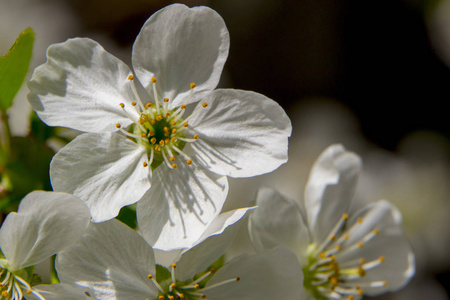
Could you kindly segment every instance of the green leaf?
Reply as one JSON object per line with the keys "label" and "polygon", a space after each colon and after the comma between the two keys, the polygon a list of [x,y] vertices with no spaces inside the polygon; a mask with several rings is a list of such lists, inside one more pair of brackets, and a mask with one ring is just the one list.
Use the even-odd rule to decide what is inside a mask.
{"label": "green leaf", "polygon": [[22,84],[28,71],[31,58],[34,39],[34,31],[30,28],[26,28],[19,36],[8,52],[5,56],[0,57],[0,108],[4,113],[12,104],[14,98]]}

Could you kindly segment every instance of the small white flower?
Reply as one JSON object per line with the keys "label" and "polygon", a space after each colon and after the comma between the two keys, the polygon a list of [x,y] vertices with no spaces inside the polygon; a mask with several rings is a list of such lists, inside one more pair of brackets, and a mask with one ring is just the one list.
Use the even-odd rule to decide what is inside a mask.
{"label": "small white flower", "polygon": [[[288,249],[280,248],[259,255],[245,255],[237,257],[215,270],[210,268],[225,252],[233,240],[248,208],[223,213],[214,220],[199,241],[190,249],[182,251],[167,267],[156,264],[153,249],[138,234],[117,220],[113,220],[97,224],[91,222],[84,236],[78,244],[58,254],[56,268],[62,283],[78,285],[78,291],[85,289],[93,299],[141,300],[182,299],[190,300],[207,299],[221,300],[230,299],[242,300],[255,299],[292,299],[299,296],[301,289],[294,284],[303,277],[300,267],[292,263],[296,258]],[[57,295],[46,300],[58,299]]]}
{"label": "small white flower", "polygon": [[401,216],[399,211],[386,201],[378,201],[353,214],[349,214],[349,208],[361,167],[360,157],[346,150],[341,145],[332,145],[324,151],[314,164],[305,190],[304,203],[298,203],[284,197],[274,190],[267,188],[260,190],[256,200],[258,207],[251,216],[249,222],[250,235],[254,246],[258,250],[268,249],[278,246],[286,246],[296,254],[304,274],[305,299],[360,299],[363,294],[374,295],[399,289],[409,281],[414,274],[414,256],[401,228]]}
{"label": "small white flower", "polygon": [[83,233],[90,219],[89,211],[85,204],[77,198],[70,194],[36,191],[27,195],[21,202],[17,213],[11,212],[5,220],[0,230],[0,245],[2,256],[0,253],[0,299],[8,299],[21,300],[24,296],[32,294],[39,299],[43,299],[39,292],[30,286],[33,266],[77,242]]}
{"label": "small white flower", "polygon": [[[253,92],[229,89],[215,90],[228,54],[230,36],[223,20],[213,9],[205,7],[189,8],[183,5],[171,5],[159,11],[147,20],[133,46],[132,59],[136,77],[124,63],[105,51],[98,43],[86,38],[78,38],[50,46],[47,52],[47,62],[36,69],[29,84],[29,101],[42,120],[50,126],[64,126],[87,132],[78,137],[56,154],[51,164],[50,172],[53,190],[69,192],[78,196],[88,204],[94,222],[100,222],[116,217],[121,207],[137,202],[144,196],[138,207],[140,226],[150,226],[164,232],[159,236],[146,237],[158,248],[169,249],[190,247],[220,212],[228,191],[227,176],[248,177],[270,172],[287,160],[287,139],[291,132],[290,121],[281,107],[271,99]],[[142,100],[137,92],[135,82],[138,77],[147,92]],[[161,197],[169,199],[163,210],[152,203]]]}

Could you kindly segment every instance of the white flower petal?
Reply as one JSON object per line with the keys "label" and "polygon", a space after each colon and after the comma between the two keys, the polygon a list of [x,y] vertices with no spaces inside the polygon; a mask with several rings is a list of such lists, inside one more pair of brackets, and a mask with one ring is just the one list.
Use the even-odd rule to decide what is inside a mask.
{"label": "white flower petal", "polygon": [[[39,285],[32,288],[36,291],[41,295],[47,300],[62,300],[60,299],[69,300],[79,300],[83,299],[87,300],[92,299],[89,295],[91,294],[89,289],[71,285],[67,284],[53,284],[49,285]],[[26,295],[26,300],[41,300],[33,294]]]}
{"label": "white flower petal", "polygon": [[148,278],[148,274],[155,274],[155,263],[153,250],[136,232],[117,220],[113,220],[103,223],[91,223],[88,227],[84,236],[76,245],[58,254],[57,258],[56,267],[61,282],[75,284],[92,289],[96,298],[103,299],[127,299],[140,300],[148,298],[154,299],[158,294],[156,288]]}
{"label": "white flower petal", "polygon": [[285,197],[275,190],[270,188],[261,188],[258,192],[256,202],[257,208],[250,214],[249,221],[249,233],[252,243],[256,250],[260,252],[280,246],[286,247],[298,255],[302,260],[310,241],[309,233],[298,206],[294,201]]}
{"label": "white flower petal", "polygon": [[208,299],[221,300],[226,300],[231,299],[236,300],[259,299],[257,300],[289,299],[301,299],[303,276],[301,268],[297,261],[296,257],[291,251],[280,247],[261,254],[251,255],[242,255],[235,258],[221,268],[211,279],[208,283],[207,287],[226,280],[238,277],[241,279],[237,282],[232,282],[212,289],[204,292]]}
{"label": "white flower petal", "polygon": [[28,85],[31,92],[28,96],[28,100],[41,119],[49,126],[62,126],[89,132],[106,132],[117,131],[116,124],[120,123],[125,127],[131,124],[131,120],[126,116],[119,105],[121,103],[130,103],[135,99],[130,83],[127,79],[131,72],[128,66],[118,59],[104,50],[97,42],[86,38],[75,38],[59,44],[51,45],[47,51],[47,62],[36,69]]}
{"label": "white flower petal", "polygon": [[347,151],[340,145],[331,145],[321,154],[312,167],[305,190],[305,205],[308,221],[313,237],[314,241],[320,244],[330,233],[333,228],[348,210],[356,186],[357,178],[361,168],[361,160],[356,154]]}
{"label": "white flower petal", "polygon": [[67,247],[75,243],[80,238],[89,222],[90,215],[87,207],[81,200],[69,194],[52,192],[35,191],[27,195],[21,202],[18,212],[9,214],[0,230],[0,248],[8,261],[10,270],[19,270],[38,263]]}
{"label": "white flower petal", "polygon": [[184,281],[192,278],[197,274],[204,271],[209,266],[222,256],[233,241],[235,236],[243,221],[245,215],[250,208],[243,208],[220,214],[210,225],[196,244],[192,248],[185,251],[179,256],[181,256],[177,262],[176,273],[177,280]]}
{"label": "white flower petal", "polygon": [[164,164],[155,169],[153,173],[151,188],[137,205],[137,217],[140,229],[145,240],[155,248],[163,250],[170,250],[186,248],[190,248],[200,237],[215,217],[220,213],[228,191],[228,183],[226,177],[217,175],[198,166],[194,163],[190,166],[185,163],[179,163],[176,169],[170,170]]}
{"label": "white flower petal", "polygon": [[207,108],[198,107],[199,112],[189,123],[199,138],[192,146],[197,153],[213,172],[224,175],[235,177],[248,177],[267,173],[272,171],[287,161],[287,153],[288,139],[292,130],[290,121],[283,109],[274,101],[260,94],[248,91],[227,89],[211,91],[202,101],[207,102]]}
{"label": "white flower petal", "polygon": [[199,7],[189,8],[185,5],[175,4],[167,7],[153,14],[144,25],[134,44],[132,58],[135,71],[140,80],[152,96],[153,94],[151,78],[154,77],[158,80],[156,84],[159,95],[163,98],[169,98],[173,105],[187,104],[185,99],[190,91],[190,83],[196,82],[195,91],[214,89],[217,85],[228,54],[229,44],[229,35],[223,19],[213,10],[207,7]]}
{"label": "white flower petal", "polygon": [[105,133],[101,134],[91,133],[85,133],[76,138],[57,153],[51,162],[50,171],[51,182],[54,190],[72,193],[86,202],[90,210],[94,222],[101,222],[116,217],[121,207],[137,202],[150,187],[148,167],[143,167],[143,162],[148,162],[146,149],[117,133]]}
{"label": "white flower petal", "polygon": [[[409,282],[414,274],[415,267],[413,251],[405,236],[401,227],[401,217],[400,213],[393,205],[386,201],[379,201],[371,204],[354,215],[349,223],[350,230],[348,232],[349,238],[343,246],[348,245],[352,245],[359,242],[363,242],[363,248],[356,248],[356,250],[338,257],[339,261],[343,261],[363,258],[366,262],[375,261],[382,257],[384,261],[378,266],[366,271],[366,275],[357,281],[361,282],[386,281],[386,287],[370,288],[369,287],[363,288],[365,294],[372,295],[377,295],[389,291],[394,291],[402,287]],[[380,232],[367,242],[364,242],[365,237],[370,236],[375,229]],[[362,219],[362,223],[357,222],[360,217]]]}

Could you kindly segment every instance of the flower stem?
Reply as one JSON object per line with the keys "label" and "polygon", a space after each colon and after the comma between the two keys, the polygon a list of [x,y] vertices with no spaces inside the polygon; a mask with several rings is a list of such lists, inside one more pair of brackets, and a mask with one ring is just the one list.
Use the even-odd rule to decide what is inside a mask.
{"label": "flower stem", "polygon": [[0,116],[2,127],[1,125],[0,132],[0,148],[3,153],[4,158],[5,157],[9,157],[10,153],[10,144],[11,134],[8,120],[8,116],[6,112],[0,111]]}

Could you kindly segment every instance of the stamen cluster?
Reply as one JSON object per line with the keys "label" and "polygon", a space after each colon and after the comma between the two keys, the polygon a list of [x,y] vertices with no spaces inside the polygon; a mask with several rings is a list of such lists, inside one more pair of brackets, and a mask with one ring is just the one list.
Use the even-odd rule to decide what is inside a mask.
{"label": "stamen cluster", "polygon": [[20,300],[24,299],[24,294],[27,295],[34,294],[38,299],[45,300],[45,298],[36,291],[32,289],[29,283],[24,279],[15,273],[27,273],[23,270],[16,272],[12,272],[5,268],[0,268],[0,300],[8,300],[6,299]]}
{"label": "stamen cluster", "polygon": [[333,229],[325,241],[320,245],[310,244],[308,248],[308,265],[303,268],[304,278],[304,285],[306,289],[310,290],[316,299],[345,299],[352,300],[362,296],[364,287],[369,287],[373,288],[386,286],[387,281],[381,281],[361,282],[360,279],[366,276],[366,272],[378,266],[384,261],[384,256],[369,262],[362,258],[347,261],[343,259],[344,255],[348,255],[362,247],[379,233],[379,229],[375,228],[356,243],[348,244],[349,236],[349,232],[355,229],[362,224],[363,219],[359,218],[357,222],[347,230],[346,228],[348,216],[345,213]]}
{"label": "stamen cluster", "polygon": [[[139,116],[137,121],[127,109],[124,103],[120,103],[120,105],[126,115],[133,121],[133,125],[127,130],[123,129],[120,123],[115,126],[124,134],[139,144],[143,145],[147,149],[148,157],[148,161],[143,163],[144,168],[150,165],[153,170],[164,162],[170,169],[178,168],[175,162],[176,156],[181,155],[186,159],[186,164],[191,165],[193,160],[182,150],[187,143],[195,142],[200,137],[196,134],[189,138],[185,137],[186,129],[189,125],[188,122],[196,113],[198,109],[186,118],[182,119],[186,109],[185,103],[176,109],[171,109],[169,104],[170,102],[169,98],[160,99],[156,88],[156,78],[152,78],[153,88],[155,103],[148,102],[144,105],[137,92],[133,81],[134,77],[129,74],[128,79],[131,83],[137,102],[132,102],[131,105],[135,109]],[[188,99],[191,97],[196,84],[194,82],[190,84],[191,92]],[[201,105],[202,109],[208,107],[206,102]]]}
{"label": "stamen cluster", "polygon": [[172,264],[172,265],[170,278],[159,283],[151,273],[148,277],[159,291],[158,300],[172,300],[176,299],[185,300],[189,300],[208,299],[204,292],[213,288],[231,283],[240,281],[239,277],[234,278],[205,287],[206,284],[215,272],[215,269],[211,269],[200,276],[196,276],[197,278],[191,281],[180,282],[176,280],[175,274],[176,264]]}

